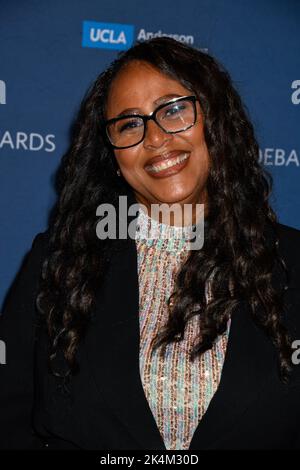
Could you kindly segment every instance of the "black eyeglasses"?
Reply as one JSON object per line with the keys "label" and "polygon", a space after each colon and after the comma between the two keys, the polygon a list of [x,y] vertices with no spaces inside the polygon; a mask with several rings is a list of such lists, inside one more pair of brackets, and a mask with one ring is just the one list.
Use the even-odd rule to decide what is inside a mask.
{"label": "black eyeglasses", "polygon": [[149,120],[153,120],[164,132],[171,134],[185,131],[195,125],[197,117],[196,101],[200,101],[194,96],[182,96],[184,97],[175,98],[157,107],[151,114],[147,115],[132,114],[110,119],[105,123],[106,133],[112,146],[117,149],[122,149],[132,147],[138,144],[144,140],[146,132],[146,124]]}

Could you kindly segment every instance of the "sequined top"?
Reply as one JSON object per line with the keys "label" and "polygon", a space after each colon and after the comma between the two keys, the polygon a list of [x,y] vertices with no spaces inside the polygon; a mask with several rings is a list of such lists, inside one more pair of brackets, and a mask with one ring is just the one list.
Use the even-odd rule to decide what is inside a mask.
{"label": "sequined top", "polygon": [[[204,414],[218,386],[223,365],[230,325],[229,320],[227,331],[217,339],[213,347],[192,362],[189,357],[195,338],[199,332],[198,319],[196,315],[188,322],[183,340],[179,342],[168,344],[163,359],[159,354],[159,349],[155,350],[151,358],[152,341],[168,318],[167,300],[173,289],[176,272],[189,253],[186,237],[189,227],[184,228],[184,234],[181,228],[159,223],[140,210],[137,220],[137,229],[135,237],[138,257],[139,292],[140,352],[140,374],[144,392],[155,420],[164,442],[166,449],[171,450],[188,449],[195,430]],[[150,224],[153,238],[149,239],[149,230]]]}

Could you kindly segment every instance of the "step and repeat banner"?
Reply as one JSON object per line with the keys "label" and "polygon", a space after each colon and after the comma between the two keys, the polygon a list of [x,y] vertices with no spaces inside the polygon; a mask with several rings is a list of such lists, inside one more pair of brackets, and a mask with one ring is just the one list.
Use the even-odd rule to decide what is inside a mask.
{"label": "step and repeat banner", "polygon": [[216,57],[229,71],[253,121],[260,147],[260,159],[275,179],[272,202],[281,222],[300,229],[300,33],[300,0],[170,0],[108,0],[0,0],[0,207],[1,213],[0,262],[0,305],[35,235],[47,228],[48,214],[55,201],[54,177],[62,156],[69,146],[71,126],[85,92],[100,72],[115,58],[119,51],[129,48],[136,40],[142,41],[155,36],[167,35],[206,51]]}

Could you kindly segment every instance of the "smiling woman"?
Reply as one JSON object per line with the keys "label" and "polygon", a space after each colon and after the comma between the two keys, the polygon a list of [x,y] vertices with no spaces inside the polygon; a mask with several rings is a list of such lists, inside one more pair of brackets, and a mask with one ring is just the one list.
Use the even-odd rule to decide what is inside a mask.
{"label": "smiling woman", "polygon": [[[0,337],[7,349],[7,364],[1,368],[0,409],[1,419],[0,448],[189,450],[206,449],[267,449],[300,448],[299,418],[300,368],[293,359],[293,341],[300,338],[300,231],[279,224],[269,202],[271,181],[259,163],[259,150],[251,123],[227,72],[209,55],[169,38],[156,38],[136,45],[121,54],[98,78],[83,102],[70,150],[64,157],[58,176],[58,201],[47,231],[36,236],[32,248],[7,300],[0,322]],[[121,201],[124,197],[139,207],[137,219],[130,216],[126,224],[134,227],[134,237],[97,237],[97,215],[112,207],[118,224],[122,224]],[[163,212],[154,218],[152,208],[157,205],[161,208],[191,209],[191,218],[181,227],[173,218],[166,224]],[[199,224],[198,205],[204,208],[204,245],[192,251],[188,237]],[[149,238],[149,225],[154,228]]]}

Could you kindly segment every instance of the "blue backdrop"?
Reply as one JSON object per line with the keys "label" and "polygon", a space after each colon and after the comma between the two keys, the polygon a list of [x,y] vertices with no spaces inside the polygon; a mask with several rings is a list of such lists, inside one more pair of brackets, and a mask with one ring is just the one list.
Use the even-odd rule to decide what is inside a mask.
{"label": "blue backdrop", "polygon": [[281,222],[300,229],[300,193],[299,182],[300,139],[299,130],[300,100],[300,0],[153,0],[149,2],[133,0],[25,0],[0,1],[0,185],[1,189],[0,208],[1,212],[0,265],[0,305],[35,235],[46,228],[48,213],[55,200],[53,177],[62,156],[68,147],[70,126],[84,93],[95,78],[111,61],[121,49],[126,49],[137,39],[143,40],[152,35],[171,35],[198,48],[205,49],[222,62],[229,71],[248,109],[254,123],[261,150],[261,158],[274,177],[273,205]]}

